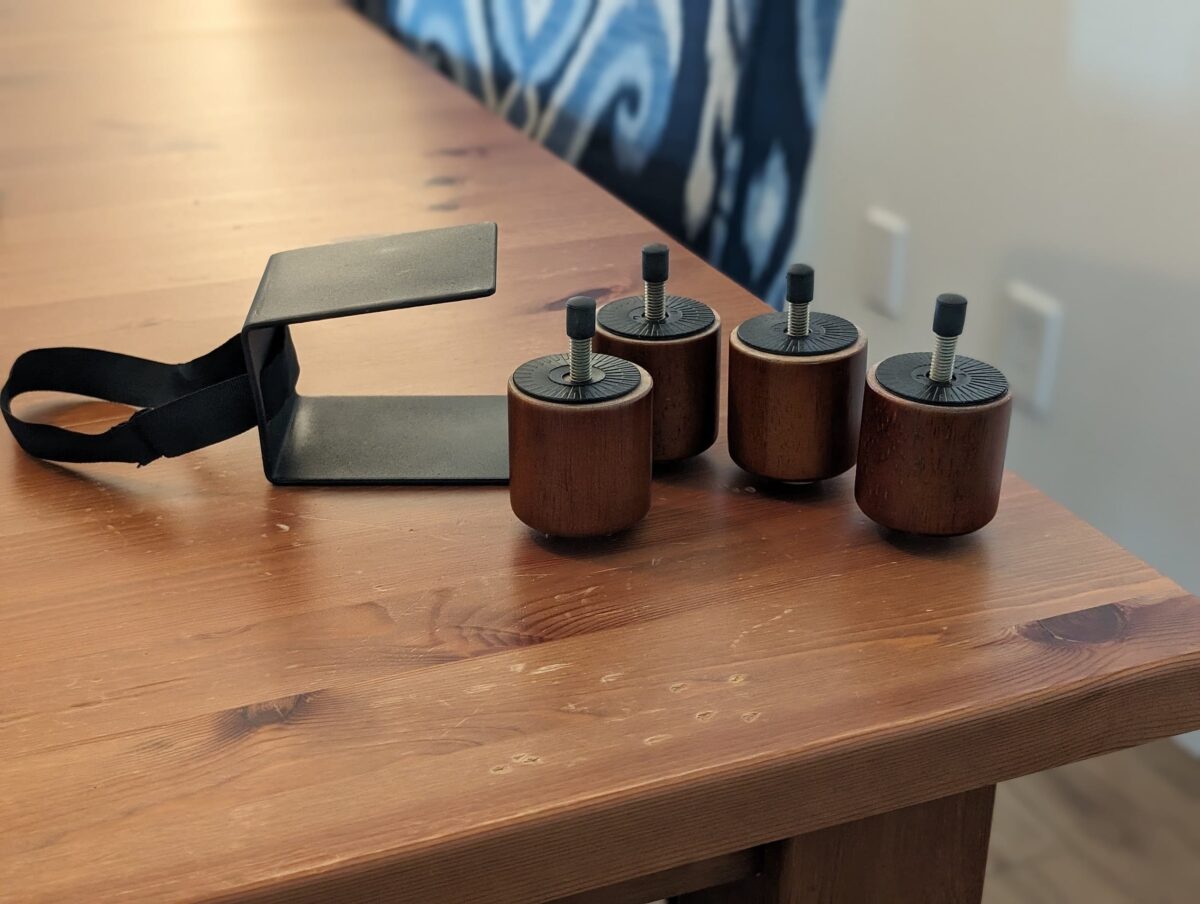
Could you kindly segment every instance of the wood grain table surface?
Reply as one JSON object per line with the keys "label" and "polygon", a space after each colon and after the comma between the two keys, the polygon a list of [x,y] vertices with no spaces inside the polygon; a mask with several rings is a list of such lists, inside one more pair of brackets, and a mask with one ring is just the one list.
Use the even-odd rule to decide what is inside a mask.
{"label": "wood grain table surface", "polygon": [[[658,474],[650,515],[635,531],[603,541],[551,543],[512,517],[505,488],[274,488],[263,477],[256,437],[250,433],[195,454],[151,464],[62,467],[29,459],[5,436],[0,458],[0,901],[250,900],[545,901],[656,873],[678,878],[699,861],[712,884],[753,871],[747,850],[788,837],[801,865],[852,852],[835,825],[867,826],[854,845],[893,844],[887,823],[919,810],[930,825],[951,826],[1000,780],[1200,726],[1200,603],[1017,477],[1007,478],[998,519],[978,535],[940,543],[885,536],[854,508],[851,474],[815,488],[773,489],[733,467],[723,439],[699,461]],[[269,253],[322,242],[484,220],[501,224],[497,296],[487,300],[356,318],[297,329],[307,392],[503,393],[508,374],[525,359],[561,349],[562,299],[580,292],[611,299],[638,290],[640,244],[662,237],[650,224],[491,114],[335,0],[1,2],[0,18],[0,369],[29,346],[82,344],[179,362],[200,355],[238,330]],[[671,287],[714,305],[728,329],[763,309],[754,298],[676,245]],[[125,415],[109,405],[43,397],[22,404],[24,413],[95,431]]]}

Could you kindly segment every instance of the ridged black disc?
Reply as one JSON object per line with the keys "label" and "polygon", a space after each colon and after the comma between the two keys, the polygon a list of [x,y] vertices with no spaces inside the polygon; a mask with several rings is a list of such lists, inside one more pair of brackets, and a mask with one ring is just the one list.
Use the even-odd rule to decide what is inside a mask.
{"label": "ridged black disc", "polygon": [[715,321],[715,315],[708,306],[694,299],[669,294],[664,301],[665,318],[662,322],[647,321],[644,315],[644,299],[639,296],[626,297],[604,305],[597,314],[597,322],[608,331],[620,336],[651,341],[681,338],[701,332],[709,328]]}
{"label": "ridged black disc", "polygon": [[816,312],[810,312],[810,331],[808,336],[800,338],[788,336],[786,330],[786,314],[782,312],[771,312],[747,320],[738,327],[737,336],[746,345],[760,351],[787,356],[814,356],[840,351],[855,344],[859,337],[858,329],[850,321],[832,314]]}
{"label": "ridged black disc", "polygon": [[636,365],[615,356],[596,354],[592,356],[593,381],[586,384],[571,383],[569,379],[569,357],[565,353],[531,360],[522,365],[514,372],[513,379],[516,386],[528,395],[542,400],[570,404],[584,404],[608,401],[628,394],[638,387],[642,381]]}
{"label": "ridged black disc", "polygon": [[926,351],[894,356],[883,361],[876,369],[875,376],[880,385],[892,393],[905,399],[940,406],[965,406],[986,404],[1002,397],[1009,389],[1008,383],[1002,372],[990,364],[964,356],[955,357],[953,380],[948,384],[937,383],[928,378],[932,355]]}

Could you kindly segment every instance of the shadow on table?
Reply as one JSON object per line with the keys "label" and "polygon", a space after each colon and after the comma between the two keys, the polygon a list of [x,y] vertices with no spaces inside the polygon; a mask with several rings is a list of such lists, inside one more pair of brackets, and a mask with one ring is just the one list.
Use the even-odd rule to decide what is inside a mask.
{"label": "shadow on table", "polygon": [[923,558],[934,559],[951,559],[980,552],[982,548],[979,531],[966,535],[947,537],[917,535],[891,529],[869,522],[870,528],[874,530],[875,535],[899,551]]}

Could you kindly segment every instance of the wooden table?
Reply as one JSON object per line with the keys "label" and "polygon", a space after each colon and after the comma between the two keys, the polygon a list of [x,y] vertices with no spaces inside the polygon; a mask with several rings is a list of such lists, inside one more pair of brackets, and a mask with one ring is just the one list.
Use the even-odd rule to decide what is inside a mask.
{"label": "wooden table", "polygon": [[[666,893],[697,901],[966,901],[979,897],[994,782],[1200,726],[1200,603],[1016,477],[1008,479],[998,520],[978,535],[943,543],[885,537],[855,509],[847,477],[813,489],[772,489],[733,468],[722,443],[699,461],[659,476],[650,517],[628,536],[563,545],[535,537],[511,516],[504,488],[278,489],[263,480],[255,436],[250,435],[148,468],[46,465],[0,442],[0,671],[0,898],[7,901],[209,900],[470,902],[643,901]],[[560,346],[562,298],[581,291],[611,298],[637,288],[637,248],[659,234],[646,222],[488,113],[333,0],[201,3],[4,1],[0,28],[0,367],[31,345],[82,344],[186,361],[236,332],[269,252],[342,238],[490,219],[501,223],[499,294],[491,300],[347,320],[300,331],[308,391],[500,392],[516,364]],[[760,310],[756,300],[679,248],[672,285],[713,303],[729,326]],[[36,399],[22,410],[94,430],[121,416],[109,406]]]}

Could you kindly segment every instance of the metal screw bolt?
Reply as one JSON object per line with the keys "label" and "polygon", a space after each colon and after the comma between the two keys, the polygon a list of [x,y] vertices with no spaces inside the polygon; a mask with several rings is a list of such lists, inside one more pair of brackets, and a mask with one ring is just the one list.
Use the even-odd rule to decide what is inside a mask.
{"label": "metal screw bolt", "polygon": [[668,277],[669,267],[669,249],[665,244],[653,243],[642,247],[642,270],[644,285],[644,316],[647,321],[660,322],[666,320],[665,305],[665,283]]}
{"label": "metal screw bolt", "polygon": [[788,268],[787,277],[785,307],[786,317],[786,332],[789,337],[798,338],[808,337],[810,330],[810,304],[814,296],[814,272],[812,267],[804,264],[794,264]]}
{"label": "metal screw bolt", "polygon": [[572,383],[589,383],[592,379],[592,338],[595,332],[596,301],[588,296],[576,296],[569,299],[566,304],[566,331],[570,341],[570,379]]}
{"label": "metal screw bolt", "polygon": [[957,340],[963,331],[966,313],[967,301],[963,296],[955,294],[942,294],[936,298],[933,325],[933,331],[935,335],[935,346],[932,354],[929,377],[933,382],[947,384],[953,380]]}

